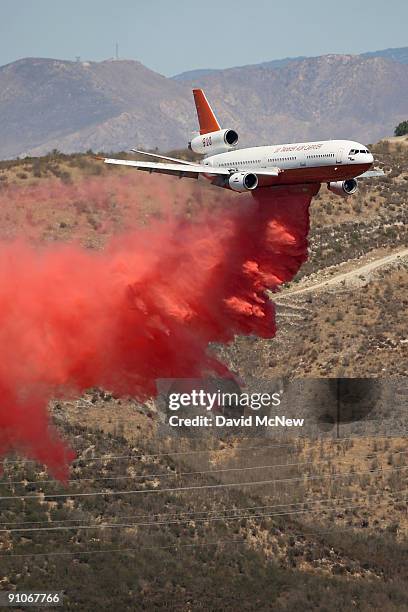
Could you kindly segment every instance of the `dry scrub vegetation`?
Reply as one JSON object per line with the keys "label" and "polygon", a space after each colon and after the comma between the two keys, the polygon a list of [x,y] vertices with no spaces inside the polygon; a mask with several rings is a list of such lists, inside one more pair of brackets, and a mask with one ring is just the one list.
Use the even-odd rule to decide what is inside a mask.
{"label": "dry scrub vegetation", "polygon": [[[273,437],[253,440],[169,439],[158,435],[159,415],[153,401],[142,405],[130,398],[120,399],[95,388],[75,402],[53,402],[54,421],[79,454],[66,487],[52,481],[49,475],[33,464],[7,460],[0,484],[3,497],[14,498],[0,500],[0,589],[65,589],[67,610],[113,609],[134,610],[271,610],[290,612],[309,610],[399,611],[408,608],[407,475],[406,414],[401,412],[398,437],[363,437],[336,440],[334,430],[321,439],[287,440],[287,446],[275,446]],[[340,286],[334,290],[301,295],[278,307],[278,333],[275,339],[239,338],[229,347],[214,347],[244,379],[278,377],[405,376],[408,364],[406,339],[408,270],[405,260],[379,270],[357,284]],[[160,217],[161,211],[154,199],[154,180],[117,168],[114,173],[123,179],[122,207],[117,206],[114,181],[111,196],[95,207],[86,200],[86,194],[68,198],[62,208],[48,195],[51,184],[77,187],[86,176],[96,188],[100,177],[112,176],[112,171],[90,155],[63,155],[55,152],[43,158],[0,163],[0,228],[2,237],[14,236],[22,230],[38,243],[77,239],[90,248],[101,248],[106,238],[124,227],[131,215],[138,222]],[[374,148],[389,174],[366,184],[349,200],[338,199],[323,188],[311,207],[311,257],[297,279],[313,274],[316,281],[329,266],[354,265],[361,256],[384,254],[407,244],[408,149],[397,143],[381,143]],[[200,182],[200,188],[190,188],[191,196],[180,213],[193,218],[211,188]],[[9,190],[39,189],[38,205],[14,204]],[[164,178],[175,207],[180,206],[180,182]],[[189,487],[202,487],[183,491],[159,490]],[[91,492],[103,493],[95,496],[76,495]],[[35,530],[48,527],[58,529],[42,532]],[[259,480],[275,481],[255,486]]]}
{"label": "dry scrub vegetation", "polygon": [[[53,584],[65,587],[67,610],[117,606],[123,609],[159,609],[169,603],[171,609],[257,609],[296,610],[305,609],[347,610],[354,606],[362,610],[399,610],[407,605],[407,479],[406,444],[404,438],[296,440],[286,441],[286,446],[275,447],[273,440],[209,442],[210,452],[192,452],[203,450],[202,440],[195,443],[145,437],[151,423],[144,407],[133,406],[133,415],[127,413],[127,436],[107,433],[100,411],[103,402],[119,417],[120,408],[114,398],[97,396],[82,408],[87,415],[87,427],[77,425],[68,405],[56,411],[56,419],[79,453],[67,488],[48,480],[47,474],[28,464],[6,463],[2,485],[3,495],[17,496],[2,503],[1,522],[11,529],[29,529],[22,532],[5,531],[1,535],[1,554],[37,554],[32,557],[1,557],[1,584],[4,589],[50,588]],[[83,497],[75,495],[92,492],[103,494]],[[91,551],[112,550],[116,552],[95,554]],[[37,528],[58,527],[41,533]],[[254,486],[260,480],[275,481]],[[179,487],[196,487],[181,492]],[[218,485],[235,483],[225,488]]]}

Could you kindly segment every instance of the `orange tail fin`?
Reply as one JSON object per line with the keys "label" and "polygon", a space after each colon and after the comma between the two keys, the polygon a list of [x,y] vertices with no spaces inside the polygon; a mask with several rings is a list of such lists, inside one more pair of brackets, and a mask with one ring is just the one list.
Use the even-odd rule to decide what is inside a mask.
{"label": "orange tail fin", "polygon": [[199,89],[193,89],[193,93],[196,107],[197,113],[200,129],[200,134],[204,134],[215,131],[220,130],[221,128],[207,100],[203,90]]}

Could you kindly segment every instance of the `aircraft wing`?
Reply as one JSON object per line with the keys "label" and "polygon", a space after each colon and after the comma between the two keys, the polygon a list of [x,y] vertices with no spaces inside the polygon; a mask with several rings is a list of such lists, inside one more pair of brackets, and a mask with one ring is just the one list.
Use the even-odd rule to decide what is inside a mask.
{"label": "aircraft wing", "polygon": [[272,167],[267,169],[262,168],[258,169],[248,170],[248,172],[252,172],[258,176],[273,177],[277,177],[282,171],[280,168],[276,167]]}
{"label": "aircraft wing", "polygon": [[385,176],[385,175],[384,171],[380,170],[369,170],[355,178],[371,178]]}
{"label": "aircraft wing", "polygon": [[166,163],[150,162],[104,158],[103,157],[104,163],[128,166],[141,170],[150,172],[154,172],[173,175],[183,177],[198,178],[199,174],[204,174],[212,176],[230,176],[230,171],[226,168],[212,167],[202,164],[195,164],[191,163],[187,164],[181,163]]}
{"label": "aircraft wing", "polygon": [[151,152],[147,152],[145,151],[132,148],[131,151],[135,153],[144,155],[156,158],[162,159],[173,162],[176,162],[187,165],[197,165],[197,162],[193,162],[185,160],[178,158],[171,157],[160,154],[158,154]]}

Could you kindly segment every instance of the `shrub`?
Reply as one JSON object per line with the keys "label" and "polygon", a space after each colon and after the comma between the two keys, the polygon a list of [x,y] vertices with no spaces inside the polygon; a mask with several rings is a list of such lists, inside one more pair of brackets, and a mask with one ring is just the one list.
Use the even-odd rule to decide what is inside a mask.
{"label": "shrub", "polygon": [[394,131],[394,135],[397,136],[402,136],[408,134],[408,120],[402,122],[397,125]]}

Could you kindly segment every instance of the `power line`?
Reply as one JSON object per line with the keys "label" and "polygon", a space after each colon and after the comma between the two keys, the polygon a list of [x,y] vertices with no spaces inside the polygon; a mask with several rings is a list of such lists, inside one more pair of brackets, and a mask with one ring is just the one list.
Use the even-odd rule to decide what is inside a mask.
{"label": "power line", "polygon": [[[32,553],[0,554],[0,558],[15,558],[38,557],[58,557],[84,555],[138,552],[141,550],[169,550],[181,548],[191,548],[222,545],[227,544],[247,544],[248,540],[236,539],[231,539],[221,540],[217,539],[216,541],[200,543],[164,545],[144,546],[110,549],[78,551],[57,551],[38,553]],[[319,530],[315,532],[308,532],[290,533],[290,537],[320,536],[322,535],[333,534],[333,531],[342,533],[351,531],[352,527],[343,528],[333,527],[329,530]],[[275,535],[285,535],[282,533]]]}
{"label": "power line", "polygon": [[[244,448],[236,447],[237,448],[230,447],[183,451],[172,451],[149,454],[144,453],[137,455],[130,454],[126,455],[105,455],[97,457],[77,457],[72,463],[83,461],[96,461],[130,459],[139,459],[155,457],[185,455],[220,452],[226,451],[243,452],[254,450],[262,450],[276,448],[294,447],[299,441],[306,442],[311,440],[299,437],[293,443],[287,444],[281,444],[262,446],[242,447]],[[389,439],[395,437],[404,437],[407,431],[399,431],[397,432],[390,432],[387,434],[378,436],[374,433],[341,438],[334,438],[324,437],[318,438],[313,442],[332,442],[336,444],[349,441],[374,437],[377,440]],[[5,459],[6,464],[10,465],[26,463],[38,463],[37,460],[24,459],[14,460]]]}
{"label": "power line", "polygon": [[[192,548],[212,546],[218,546],[226,544],[247,544],[247,540],[237,539],[231,539],[221,540],[217,539],[216,541],[199,543],[183,544],[144,546],[121,548],[114,548],[98,550],[72,551],[58,551],[35,553],[24,553],[0,554],[0,558],[16,558],[39,557],[70,557],[80,555],[108,554],[132,552],[138,552],[141,550],[170,550],[182,548]],[[299,537],[304,538],[307,536],[313,536],[317,537],[335,533],[350,533],[351,530],[355,531],[354,527],[340,528],[335,526],[327,530],[323,530],[296,532],[287,534],[291,537]],[[279,535],[283,536],[286,535],[282,532],[279,534],[274,533],[273,535]],[[355,537],[355,532],[352,537]],[[274,529],[281,529],[277,527]]]}
{"label": "power line", "polygon": [[88,555],[95,554],[108,554],[118,552],[136,552],[142,550],[148,550],[182,548],[190,548],[210,546],[222,544],[237,543],[245,543],[245,540],[239,540],[229,539],[227,540],[219,540],[211,542],[188,544],[181,544],[161,546],[147,546],[137,547],[99,550],[68,552],[59,552],[55,551],[49,553],[1,554],[0,558],[28,557],[51,556],[70,556],[80,554],[84,554]]}
{"label": "power line", "polygon": [[193,485],[185,487],[173,487],[158,489],[146,489],[132,490],[87,492],[77,493],[57,494],[23,495],[6,496],[0,497],[0,501],[32,499],[39,499],[43,500],[48,499],[99,496],[110,496],[136,494],[156,493],[179,492],[190,490],[199,490],[224,488],[246,486],[253,486],[287,482],[296,482],[308,480],[322,479],[329,478],[334,479],[344,477],[358,476],[359,475],[400,471],[408,468],[408,465],[394,468],[373,470],[354,472],[304,476],[292,478],[254,481],[235,483],[223,483],[200,485]]}
{"label": "power line", "polygon": [[[243,452],[252,450],[274,448],[294,447],[296,443],[291,443],[289,444],[282,444],[263,446],[257,446],[238,448],[229,447],[219,448],[184,451],[172,451],[149,454],[144,453],[137,455],[130,454],[126,455],[105,455],[97,457],[78,457],[71,462],[73,463],[80,461],[116,460],[125,459],[139,459],[157,457],[179,455],[186,455],[207,453],[229,451],[236,451]],[[35,463],[38,461],[35,460],[22,459],[13,461],[6,460],[8,464]]]}
{"label": "power line", "polygon": [[[0,558],[15,558],[38,557],[67,557],[81,555],[106,554],[133,552],[138,552],[141,550],[169,550],[183,548],[191,548],[222,545],[227,544],[248,544],[247,540],[230,539],[224,540],[217,539],[216,541],[200,543],[164,545],[144,546],[110,549],[78,551],[57,551],[37,553],[24,553],[0,554]],[[336,533],[350,533],[352,527],[342,528],[335,526],[328,530],[319,530],[312,532],[305,531],[297,533],[289,533],[291,537],[319,536]],[[275,535],[285,535],[282,533]]]}
{"label": "power line", "polygon": [[[193,520],[195,523],[200,522],[228,521],[235,520],[259,518],[266,518],[276,516],[286,516],[298,514],[311,514],[314,512],[344,510],[353,509],[363,506],[365,502],[339,508],[338,506],[333,506],[311,509],[299,509],[283,512],[278,512],[254,514],[239,514],[235,516],[227,516],[221,515],[209,517],[198,517],[161,521],[138,522],[128,523],[109,523],[94,525],[80,525],[49,527],[15,528],[0,529],[0,533],[25,533],[57,531],[69,531],[76,530],[128,528],[150,526],[161,526],[187,523]],[[393,502],[406,501],[408,498],[394,499]],[[377,503],[390,503],[386,500]]]}
{"label": "power line", "polygon": [[[325,461],[306,461],[302,462],[241,467],[231,468],[222,468],[218,469],[184,472],[158,473],[142,475],[112,476],[89,478],[83,478],[71,479],[67,481],[69,484],[85,482],[105,481],[130,480],[154,478],[178,477],[183,476],[221,473],[235,471],[248,471],[258,469],[263,469],[289,467],[296,467],[304,465],[317,465],[315,466],[325,465],[332,461],[341,464],[351,464],[355,462],[355,459],[362,459],[371,460],[381,455],[384,451],[368,453],[362,455],[354,455],[353,459],[345,460],[337,460],[336,457],[331,457]],[[15,481],[4,481],[0,482],[0,486],[21,485],[26,486],[30,484],[44,484],[57,483],[53,478],[49,480],[43,480],[29,481],[25,480]],[[399,451],[388,453],[392,456],[406,454],[408,450],[403,451]]]}
{"label": "power line", "polygon": [[[210,515],[219,512],[236,512],[252,510],[258,510],[272,508],[283,508],[301,505],[330,503],[354,500],[356,496],[350,497],[315,499],[307,499],[303,501],[269,505],[257,506],[248,506],[235,508],[233,507],[222,510],[218,509],[203,511],[193,511],[169,513],[165,513],[142,515],[134,515],[130,516],[122,515],[116,516],[116,518],[123,519],[140,519],[156,517],[160,517],[164,515],[174,517],[192,516],[201,514]],[[47,520],[39,521],[28,521],[2,522],[0,525],[43,524],[49,524],[84,521],[88,519],[64,519],[51,521]],[[378,493],[365,495],[364,499],[376,497],[384,494],[384,491]],[[403,494],[408,492],[408,489],[393,491],[392,494]],[[392,502],[397,500],[388,500]]]}
{"label": "power line", "polygon": [[[149,479],[150,478],[177,477],[191,475],[211,474],[234,471],[244,471],[248,470],[261,469],[285,467],[313,464],[320,464],[317,462],[310,461],[306,462],[267,465],[259,466],[253,466],[238,468],[224,468],[212,470],[206,470],[186,472],[159,473],[143,475],[127,476],[100,477],[94,478],[81,478],[68,480],[67,483],[75,483],[105,480],[113,481],[120,480]],[[54,483],[57,481],[53,480],[23,481],[6,481],[0,482],[0,485],[6,486],[11,485],[45,484]],[[339,462],[344,464],[344,461]]]}

